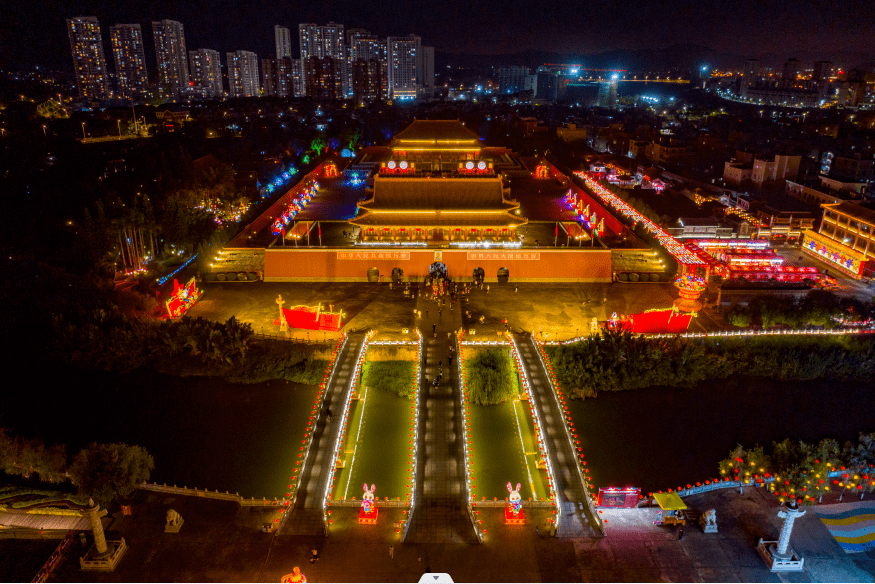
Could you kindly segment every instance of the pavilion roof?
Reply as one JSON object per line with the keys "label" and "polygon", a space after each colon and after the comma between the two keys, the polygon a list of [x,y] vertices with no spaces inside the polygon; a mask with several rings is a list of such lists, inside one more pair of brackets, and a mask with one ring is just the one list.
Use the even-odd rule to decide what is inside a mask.
{"label": "pavilion roof", "polygon": [[378,175],[374,179],[374,193],[371,198],[359,204],[360,208],[370,210],[417,210],[430,211],[463,210],[467,211],[482,210],[496,210],[507,211],[519,208],[519,204],[504,199],[501,177],[455,178],[406,177],[385,177]]}
{"label": "pavilion roof", "polygon": [[433,211],[398,213],[377,213],[365,211],[349,221],[349,223],[363,227],[367,226],[382,227],[444,227],[475,228],[497,228],[510,227],[514,228],[527,223],[527,219],[508,212],[504,213],[498,212],[489,213]]}
{"label": "pavilion roof", "polygon": [[392,147],[416,146],[420,147],[435,146],[462,146],[481,147],[479,136],[467,128],[458,120],[415,120],[407,128],[396,134],[392,141]]}
{"label": "pavilion roof", "polygon": [[858,205],[854,203],[845,201],[835,204],[822,204],[821,207],[828,210],[833,210],[839,213],[844,214],[871,225],[875,225],[875,211]]}

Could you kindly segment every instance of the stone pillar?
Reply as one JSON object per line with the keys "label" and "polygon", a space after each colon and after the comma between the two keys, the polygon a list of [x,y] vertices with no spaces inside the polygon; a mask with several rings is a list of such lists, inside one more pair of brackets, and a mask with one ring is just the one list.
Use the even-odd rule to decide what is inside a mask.
{"label": "stone pillar", "polygon": [[774,557],[782,559],[790,559],[790,554],[788,554],[789,542],[795,520],[805,514],[807,511],[800,511],[796,502],[787,505],[784,510],[779,511],[778,516],[784,519],[784,523],[782,528],[777,547],[773,553]]}
{"label": "stone pillar", "polygon": [[107,554],[107,545],[99,513],[100,509],[99,504],[95,503],[93,499],[89,499],[89,506],[85,511],[91,525],[95,542],[95,548],[97,552],[97,557],[102,556]]}

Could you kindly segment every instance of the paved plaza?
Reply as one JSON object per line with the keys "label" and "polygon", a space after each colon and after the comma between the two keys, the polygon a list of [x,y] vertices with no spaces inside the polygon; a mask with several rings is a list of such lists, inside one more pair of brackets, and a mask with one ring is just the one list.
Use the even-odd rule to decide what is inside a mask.
{"label": "paved plaza", "polygon": [[[678,292],[672,284],[656,283],[599,283],[515,284],[511,281],[506,284],[491,283],[481,289],[473,288],[461,305],[462,326],[493,337],[504,330],[502,320],[507,319],[514,330],[532,332],[544,339],[567,339],[588,332],[592,317],[605,322],[615,311],[618,315],[639,313],[654,307],[670,307]],[[410,295],[405,296],[402,288],[385,283],[302,283],[226,282],[203,284],[204,296],[189,312],[189,316],[224,321],[233,316],[242,321],[251,323],[255,332],[276,335],[280,328],[272,323],[279,317],[275,298],[281,294],[287,308],[297,305],[314,306],[321,303],[324,309],[344,310],[344,331],[377,329],[382,333],[391,333],[420,325],[414,315],[414,307],[422,310],[424,320],[428,321],[425,309],[416,305],[422,291],[422,284],[412,286]],[[716,330],[722,327],[705,309],[691,323],[690,331]],[[289,333],[300,338],[318,340],[336,338],[337,334],[300,330]]]}
{"label": "paved plaza", "polygon": [[[452,543],[401,543],[395,529],[401,510],[383,509],[378,526],[358,525],[356,508],[337,509],[330,537],[264,534],[259,527],[276,513],[272,509],[242,508],[233,503],[139,491],[135,499],[133,516],[123,518],[117,512],[107,534],[108,540],[123,536],[131,547],[114,574],[79,571],[78,560],[82,548],[77,541],[54,581],[136,582],[147,581],[246,581],[276,582],[294,566],[300,566],[311,582],[417,582],[426,570],[449,573],[456,582],[872,582],[875,577],[875,551],[846,555],[811,509],[796,522],[791,543],[806,559],[804,572],[778,575],[769,572],[754,548],[760,537],[775,539],[780,530],[777,500],[762,489],[725,489],[684,499],[695,512],[716,508],[719,533],[705,535],[697,526],[688,525],[680,542],[674,529],[653,525],[656,509],[604,510],[601,516],[607,521],[605,537],[552,538],[542,529],[545,511],[529,509],[527,526],[504,526],[502,509],[481,509],[487,536],[482,544]],[[178,534],[165,534],[163,528],[166,509],[173,507],[186,519]],[[308,562],[309,549],[316,545],[320,558],[314,566]],[[0,551],[12,548],[13,541],[2,541]],[[394,558],[389,558],[389,546],[394,545]]]}

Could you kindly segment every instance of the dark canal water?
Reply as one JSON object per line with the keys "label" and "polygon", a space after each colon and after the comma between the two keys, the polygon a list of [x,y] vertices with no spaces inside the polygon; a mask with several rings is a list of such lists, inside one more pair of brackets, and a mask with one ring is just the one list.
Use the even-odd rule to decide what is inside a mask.
{"label": "dark canal water", "polygon": [[570,407],[595,487],[641,487],[644,493],[678,487],[716,477],[718,464],[738,442],[747,447],[759,444],[770,450],[771,443],[786,438],[815,442],[828,437],[842,441],[855,439],[860,431],[875,432],[875,384],[840,384],[827,381],[781,382],[758,378],[709,381],[691,389],[656,387],[640,390],[600,393],[596,399],[572,400]]}
{"label": "dark canal water", "polygon": [[0,407],[0,425],[18,435],[43,438],[47,444],[64,443],[71,457],[89,442],[121,442],[144,446],[154,458],[156,467],[151,480],[159,483],[241,493],[245,497],[279,497],[287,491],[288,482],[317,390],[313,387],[279,381],[248,385],[232,384],[219,379],[200,377],[176,377],[153,373],[141,373],[121,376],[66,368],[45,367],[31,371],[12,387],[8,387]]}

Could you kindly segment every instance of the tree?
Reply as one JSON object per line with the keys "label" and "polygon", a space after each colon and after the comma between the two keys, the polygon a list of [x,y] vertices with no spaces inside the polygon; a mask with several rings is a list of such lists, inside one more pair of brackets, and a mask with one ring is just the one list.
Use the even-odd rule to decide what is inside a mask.
{"label": "tree", "polygon": [[756,446],[751,449],[746,449],[740,443],[730,453],[728,457],[718,464],[721,477],[726,477],[741,482],[740,491],[743,495],[743,484],[752,484],[759,479],[763,480],[770,477],[771,467],[771,459],[765,455],[762,446]]}
{"label": "tree", "polygon": [[799,481],[798,490],[802,492],[802,502],[820,502],[822,498],[830,489],[829,473],[841,465],[839,443],[833,439],[823,439],[817,446],[800,443],[800,449],[803,457],[802,468],[803,478]]}
{"label": "tree", "polygon": [[849,443],[845,447],[843,454],[848,467],[848,474],[843,477],[848,484],[842,485],[846,488],[855,488],[860,492],[861,500],[865,492],[875,491],[875,471],[873,467],[875,463],[875,434],[868,434],[860,432],[859,437],[859,442],[855,445]]}
{"label": "tree", "polygon": [[327,147],[327,138],[324,132],[320,132],[315,136],[311,142],[310,148],[315,151],[317,155],[321,153],[322,149]]}
{"label": "tree", "polygon": [[340,139],[343,145],[351,150],[355,149],[361,140],[362,136],[361,130],[357,127],[353,128],[351,127],[346,129],[340,134]]}
{"label": "tree", "polygon": [[467,383],[471,400],[474,404],[487,405],[501,403],[513,397],[516,389],[516,373],[512,365],[509,352],[506,348],[489,348],[480,352],[467,363]]}
{"label": "tree", "polygon": [[66,449],[65,445],[46,446],[40,439],[27,439],[19,436],[13,437],[9,435],[6,429],[0,428],[0,469],[10,475],[16,475],[28,478],[37,473],[41,481],[48,482],[59,482],[64,480],[64,472],[67,460]]}
{"label": "tree", "polygon": [[147,481],[154,466],[154,459],[144,448],[121,443],[107,444],[93,443],[78,453],[69,471],[78,487],[80,494],[92,497],[104,507],[108,506],[114,496],[127,497],[141,484]]}

